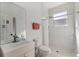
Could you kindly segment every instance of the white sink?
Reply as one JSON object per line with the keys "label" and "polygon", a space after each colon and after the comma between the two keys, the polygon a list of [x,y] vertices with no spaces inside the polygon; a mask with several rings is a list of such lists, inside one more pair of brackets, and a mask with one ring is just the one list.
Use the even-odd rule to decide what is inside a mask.
{"label": "white sink", "polygon": [[12,48],[13,47],[19,46],[26,43],[29,43],[29,41],[23,40],[25,41],[13,42],[9,44]]}
{"label": "white sink", "polygon": [[21,41],[13,43],[12,42],[7,44],[1,45],[0,45],[2,49],[2,50],[6,51],[5,50],[9,51],[15,49],[16,49],[29,43],[31,42],[29,41],[24,40],[22,41]]}

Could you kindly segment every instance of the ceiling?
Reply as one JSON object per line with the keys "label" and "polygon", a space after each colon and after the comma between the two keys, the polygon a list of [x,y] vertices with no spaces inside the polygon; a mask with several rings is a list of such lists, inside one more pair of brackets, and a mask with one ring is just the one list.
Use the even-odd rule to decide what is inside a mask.
{"label": "ceiling", "polygon": [[[43,3],[44,6],[48,9],[50,8],[52,8],[61,4],[65,3],[65,2],[24,2],[24,3],[23,2],[15,2],[15,4],[17,4],[23,7],[26,8],[26,5],[28,8],[29,6],[31,7],[31,5],[33,5],[35,3],[36,4],[37,3],[38,4],[38,3]],[[28,5],[30,5],[28,6]]]}
{"label": "ceiling", "polygon": [[66,3],[64,2],[44,2],[44,6],[45,5],[47,9],[55,7],[61,4]]}

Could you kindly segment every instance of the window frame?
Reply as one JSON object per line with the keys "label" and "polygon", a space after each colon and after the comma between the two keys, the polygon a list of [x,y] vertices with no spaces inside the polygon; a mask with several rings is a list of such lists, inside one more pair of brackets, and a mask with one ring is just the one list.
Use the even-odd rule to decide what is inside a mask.
{"label": "window frame", "polygon": [[62,11],[64,12],[60,12],[53,15],[54,24],[55,23],[57,22],[55,21],[59,21],[63,19],[65,20],[65,24],[61,23],[62,24],[55,24],[56,27],[57,26],[68,26],[67,21],[68,18],[67,11]]}

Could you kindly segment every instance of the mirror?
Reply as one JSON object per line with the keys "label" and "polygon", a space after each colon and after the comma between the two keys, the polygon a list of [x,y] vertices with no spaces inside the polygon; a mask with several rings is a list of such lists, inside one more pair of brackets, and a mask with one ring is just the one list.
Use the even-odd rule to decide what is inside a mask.
{"label": "mirror", "polygon": [[26,13],[25,9],[11,2],[0,2],[0,44],[6,44],[13,41],[14,39],[11,35],[11,34],[15,35],[15,34],[19,37],[21,37],[25,39],[26,39],[26,27],[25,26],[26,22],[25,24],[26,20],[25,22],[26,18]]}

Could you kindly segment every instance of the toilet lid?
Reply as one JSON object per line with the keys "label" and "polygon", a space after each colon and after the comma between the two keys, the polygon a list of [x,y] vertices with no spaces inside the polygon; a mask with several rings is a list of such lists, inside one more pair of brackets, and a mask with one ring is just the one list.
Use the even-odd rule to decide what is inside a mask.
{"label": "toilet lid", "polygon": [[51,49],[46,46],[40,46],[39,49],[43,51],[49,52],[50,50]]}

